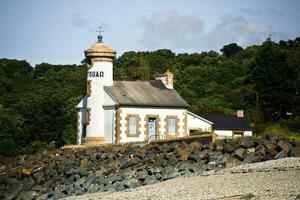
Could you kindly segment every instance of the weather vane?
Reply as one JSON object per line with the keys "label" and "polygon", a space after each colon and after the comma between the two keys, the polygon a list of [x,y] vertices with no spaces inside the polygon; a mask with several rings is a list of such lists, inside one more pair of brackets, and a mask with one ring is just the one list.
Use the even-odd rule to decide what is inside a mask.
{"label": "weather vane", "polygon": [[100,25],[99,30],[95,31],[98,33],[97,39],[98,37],[98,43],[102,43],[103,41],[103,35],[104,31],[103,31],[101,26]]}

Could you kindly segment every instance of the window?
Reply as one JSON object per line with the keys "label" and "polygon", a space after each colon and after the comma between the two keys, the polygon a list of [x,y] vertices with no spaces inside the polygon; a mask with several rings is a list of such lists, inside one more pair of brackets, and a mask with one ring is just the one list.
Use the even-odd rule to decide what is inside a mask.
{"label": "window", "polygon": [[233,137],[243,137],[244,136],[244,132],[242,131],[233,131]]}
{"label": "window", "polygon": [[127,137],[139,137],[140,133],[140,118],[138,114],[127,114],[126,119],[126,133]]}
{"label": "window", "polygon": [[172,136],[175,136],[176,132],[175,127],[176,120],[174,118],[170,118],[169,120],[168,118],[168,134]]}
{"label": "window", "polygon": [[133,135],[137,134],[137,118],[135,117],[129,117],[129,134]]}

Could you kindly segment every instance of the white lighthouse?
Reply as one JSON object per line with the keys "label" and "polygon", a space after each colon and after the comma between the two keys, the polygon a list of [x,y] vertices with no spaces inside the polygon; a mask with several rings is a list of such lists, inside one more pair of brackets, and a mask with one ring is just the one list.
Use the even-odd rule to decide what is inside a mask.
{"label": "white lighthouse", "polygon": [[111,48],[102,42],[102,34],[99,34],[97,43],[93,45],[88,49],[84,51],[86,57],[88,61],[87,76],[87,94],[78,105],[77,108],[79,109],[78,116],[79,134],[78,143],[89,144],[97,144],[106,143],[105,138],[105,126],[104,111],[105,97],[104,86],[113,86],[113,61],[116,55],[116,51]]}

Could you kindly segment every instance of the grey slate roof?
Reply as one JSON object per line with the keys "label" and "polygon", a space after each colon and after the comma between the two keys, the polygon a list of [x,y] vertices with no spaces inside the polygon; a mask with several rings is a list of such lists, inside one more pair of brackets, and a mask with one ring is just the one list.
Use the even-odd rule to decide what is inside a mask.
{"label": "grey slate roof", "polygon": [[213,129],[216,130],[228,130],[247,131],[251,131],[252,129],[244,117],[238,117],[235,115],[229,115],[217,113],[199,113],[198,115],[212,122],[213,122]]}
{"label": "grey slate roof", "polygon": [[187,108],[189,105],[185,101],[174,89],[170,89],[166,88],[164,84],[159,80],[155,80],[151,81],[114,81],[113,86],[105,86],[104,88],[107,93],[121,106],[133,106],[154,107],[168,107]]}

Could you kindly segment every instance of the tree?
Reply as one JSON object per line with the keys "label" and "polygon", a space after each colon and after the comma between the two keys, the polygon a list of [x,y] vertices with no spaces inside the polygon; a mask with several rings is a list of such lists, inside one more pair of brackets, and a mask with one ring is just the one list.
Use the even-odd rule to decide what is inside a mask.
{"label": "tree", "polygon": [[223,46],[223,47],[220,51],[224,54],[222,55],[228,58],[243,50],[243,48],[239,46],[235,43],[230,43],[230,44]]}
{"label": "tree", "polygon": [[296,77],[295,68],[287,62],[286,52],[281,49],[279,45],[275,43],[268,39],[262,45],[259,49],[259,51],[250,67],[251,67],[251,73],[250,78],[254,85],[255,90],[257,95],[257,102],[263,111],[264,115],[266,121],[276,121],[282,118],[286,117],[286,113],[291,111],[293,103],[295,102],[296,94]]}
{"label": "tree", "polygon": [[149,63],[145,58],[145,57],[141,55],[140,57],[139,64],[139,68],[138,70],[140,77],[141,80],[150,80],[150,67]]}

